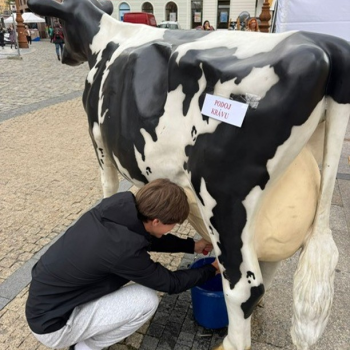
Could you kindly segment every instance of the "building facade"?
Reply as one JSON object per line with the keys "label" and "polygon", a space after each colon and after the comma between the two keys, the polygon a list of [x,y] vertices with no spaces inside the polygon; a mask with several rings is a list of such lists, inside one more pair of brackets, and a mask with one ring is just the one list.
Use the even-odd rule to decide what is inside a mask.
{"label": "building facade", "polygon": [[[11,15],[11,13],[16,13],[16,5],[14,0],[9,3],[8,1],[4,0],[0,0],[0,14],[6,17]],[[19,9],[21,13],[28,11],[28,9],[27,0],[18,0]]]}
{"label": "building facade", "polygon": [[10,7],[6,0],[0,0],[0,16],[3,15],[8,15],[12,12],[11,11]]}
{"label": "building facade", "polygon": [[[192,29],[201,25],[207,19],[215,29],[227,29],[231,18],[234,22],[242,11],[248,11],[252,17],[260,16],[262,5],[265,0],[178,0],[174,1],[162,0],[152,0],[148,1],[142,0],[110,0],[114,6],[114,11],[112,15],[115,18],[122,21],[125,12],[146,12],[154,14],[158,24],[164,21],[177,21],[182,29]],[[10,14],[6,0],[0,0],[0,12],[5,16]],[[22,13],[29,11],[27,4],[27,0],[18,0],[20,11]],[[14,5],[13,11],[16,10]]]}
{"label": "building facade", "polygon": [[235,20],[242,11],[248,11],[252,17],[259,16],[261,11],[263,0],[178,0],[174,1],[162,0],[152,0],[148,1],[140,0],[111,0],[114,6],[113,17],[119,20],[123,20],[123,16],[125,12],[148,12],[154,15],[158,24],[164,21],[177,21],[180,25],[182,29],[192,29],[201,25],[205,20],[209,20],[212,26],[216,29],[227,29],[229,24],[230,19]]}

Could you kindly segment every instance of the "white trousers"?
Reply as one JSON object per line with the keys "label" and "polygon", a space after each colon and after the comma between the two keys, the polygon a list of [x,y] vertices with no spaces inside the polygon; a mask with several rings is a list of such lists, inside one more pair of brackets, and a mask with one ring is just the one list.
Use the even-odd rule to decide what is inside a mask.
{"label": "white trousers", "polygon": [[146,287],[136,284],[130,284],[112,293],[93,301],[79,306],[74,309],[66,325],[59,330],[51,333],[40,335],[34,333],[34,336],[47,347],[57,349],[64,348],[82,341],[92,349],[99,350],[117,343],[132,334],[153,316],[159,304],[159,299],[155,291]]}

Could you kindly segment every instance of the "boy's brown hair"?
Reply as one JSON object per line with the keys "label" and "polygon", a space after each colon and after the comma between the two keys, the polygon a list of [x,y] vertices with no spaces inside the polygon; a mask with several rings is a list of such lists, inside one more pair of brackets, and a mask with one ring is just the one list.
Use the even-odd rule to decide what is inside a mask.
{"label": "boy's brown hair", "polygon": [[139,214],[140,219],[144,222],[155,219],[159,219],[164,224],[168,224],[183,223],[187,218],[189,214],[189,206],[185,192],[181,187],[167,179],[157,179],[147,184],[138,191],[136,195],[136,204]]}

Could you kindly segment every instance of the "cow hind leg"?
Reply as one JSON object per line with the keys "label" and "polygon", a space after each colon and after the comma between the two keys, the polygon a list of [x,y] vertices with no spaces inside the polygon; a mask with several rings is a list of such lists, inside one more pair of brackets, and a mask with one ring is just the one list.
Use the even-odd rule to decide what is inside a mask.
{"label": "cow hind leg", "polygon": [[298,350],[306,350],[317,341],[324,331],[330,314],[334,291],[334,277],[335,269],[338,259],[338,251],[333,239],[329,224],[331,201],[335,183],[337,170],[343,142],[350,113],[350,105],[341,105],[330,99],[326,119],[325,150],[323,158],[320,195],[313,228],[303,247],[294,277],[293,295],[294,299],[294,312],[291,331],[292,339]]}
{"label": "cow hind leg", "polygon": [[95,122],[90,135],[94,145],[95,151],[100,167],[101,181],[103,190],[103,194],[104,198],[108,197],[114,194],[118,191],[119,184],[118,171],[107,150],[104,143],[102,138],[100,126]]}
{"label": "cow hind leg", "polygon": [[273,279],[276,273],[279,266],[280,266],[280,262],[269,262],[259,261],[260,269],[262,274],[265,290],[266,291],[268,291],[271,287]]}

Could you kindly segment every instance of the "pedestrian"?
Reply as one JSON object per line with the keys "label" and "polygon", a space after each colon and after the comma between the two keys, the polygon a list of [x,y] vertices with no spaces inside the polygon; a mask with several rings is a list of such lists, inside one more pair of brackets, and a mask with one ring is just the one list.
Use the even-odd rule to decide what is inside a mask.
{"label": "pedestrian", "polygon": [[27,43],[31,45],[32,43],[31,32],[29,28],[27,27],[29,26],[25,26],[25,30],[27,41]]}
{"label": "pedestrian", "polygon": [[209,24],[211,23],[207,20],[206,19],[203,23],[202,29],[205,30],[213,31],[214,29],[214,27]]}
{"label": "pedestrian", "polygon": [[16,37],[16,33],[12,24],[11,24],[9,28],[8,29],[9,37],[11,48],[11,50],[13,45],[15,49],[17,48]]}
{"label": "pedestrian", "polygon": [[247,31],[259,32],[259,28],[258,23],[256,18],[250,18],[248,21],[247,27]]}
{"label": "pedestrian", "polygon": [[196,269],[171,271],[151,259],[149,251],[176,253],[174,252],[201,253],[212,250],[212,245],[203,239],[195,242],[192,238],[182,239],[167,233],[178,223],[182,223],[189,215],[189,207],[186,195],[183,189],[167,179],[158,179],[147,184],[137,192],[136,197],[130,192],[121,192],[104,199],[95,207],[86,213],[60,238],[49,248],[32,269],[32,277],[26,308],[27,321],[35,337],[46,346],[52,348],[62,348],[70,346],[70,350],[99,350],[121,341],[133,333],[152,317],[158,307],[159,301],[155,291],[178,293],[203,283],[218,274],[218,260]]}
{"label": "pedestrian", "polygon": [[6,31],[5,30],[0,23],[0,45],[2,48],[3,50],[5,45],[4,40],[4,36]]}
{"label": "pedestrian", "polygon": [[49,25],[48,32],[48,34],[50,38],[50,43],[52,43],[53,39],[53,29],[51,25]]}
{"label": "pedestrian", "polygon": [[62,27],[59,23],[56,23],[54,27],[53,36],[53,41],[55,45],[57,57],[60,62],[61,56],[62,58],[64,40],[64,36],[63,32]]}

